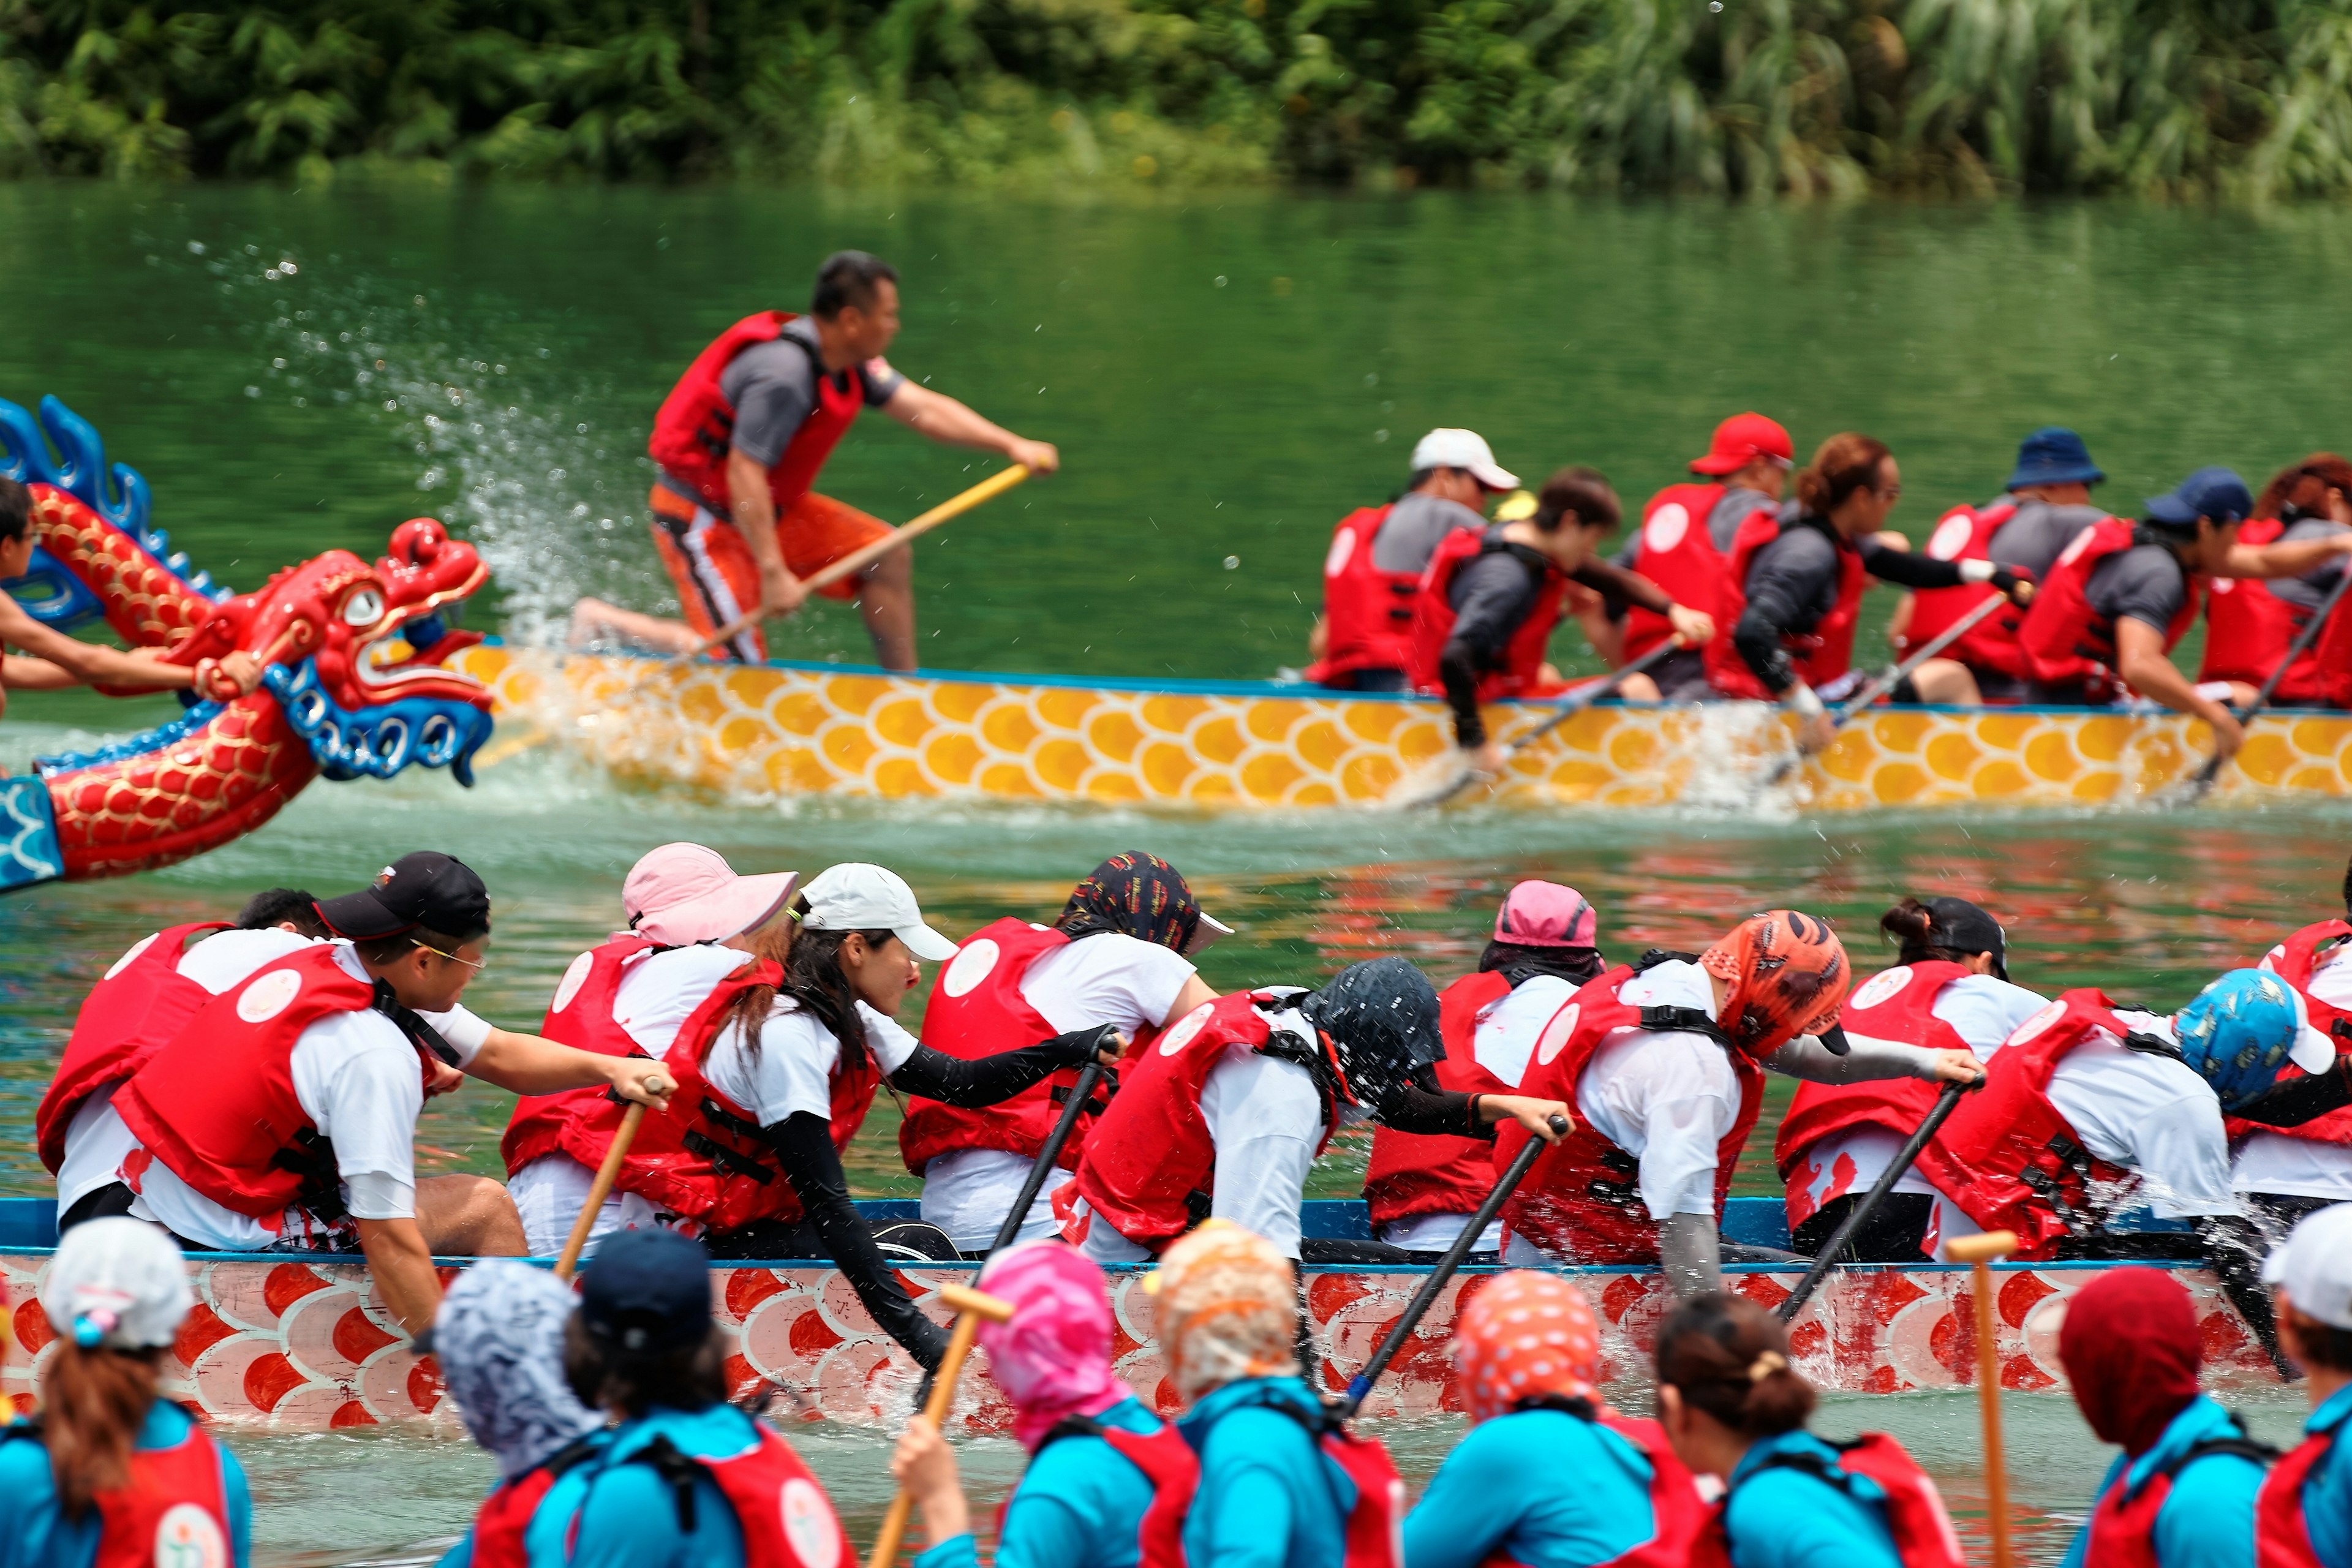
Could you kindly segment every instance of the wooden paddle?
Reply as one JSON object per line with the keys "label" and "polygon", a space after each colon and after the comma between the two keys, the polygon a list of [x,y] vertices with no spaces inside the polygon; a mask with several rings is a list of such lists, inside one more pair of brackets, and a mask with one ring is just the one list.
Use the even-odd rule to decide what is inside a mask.
{"label": "wooden paddle", "polygon": [[[2333,589],[2302,629],[2250,704],[2242,710],[2233,710],[2233,715],[2242,724],[2269,704],[2290,667],[2305,651],[2319,634],[2352,584],[2352,563],[2347,563]],[[2224,761],[2218,750],[2186,784],[2177,805],[2191,805],[2200,801],[2211,787]]]}
{"label": "wooden paddle", "polygon": [[[1545,721],[1510,741],[1505,757],[1514,756],[1597,701],[1612,693],[1630,677],[1643,673],[1680,647],[1679,642],[1670,639],[1622,668],[1600,679],[1580,686],[1557,701]],[[1428,809],[1443,805],[1470,787],[1480,776],[1475,769],[1463,766],[1442,790],[1422,798],[1409,799],[1403,803],[1408,809]]]}
{"label": "wooden paddle", "polygon": [[611,1193],[622,1165],[642,1122],[647,1107],[640,1103],[630,1103],[595,1174],[588,1197],[558,1258],[554,1270],[557,1279],[570,1281],[600,1210]]}
{"label": "wooden paddle", "polygon": [[1790,1295],[1774,1310],[1782,1322],[1790,1322],[1834,1266],[1851,1239],[1881,1204],[1957,1106],[1962,1093],[1972,1085],[1955,1081],[1947,1083],[1934,1106],[1864,1197],[1853,1207],[1820,1250],[1813,1264]]}
{"label": "wooden paddle", "polygon": [[[1362,1370],[1350,1383],[1340,1410],[1341,1419],[1352,1418],[1370,1394],[1379,1376],[1387,1369],[1444,1288],[1544,1150],[1551,1145],[1531,1134],[1489,1194],[1447,1249]],[[1556,1136],[1565,1136],[1571,1129],[1567,1117],[1553,1116],[1549,1124]]]}
{"label": "wooden paddle", "polygon": [[[1013,1304],[973,1289],[950,1284],[940,1287],[940,1300],[959,1313],[946,1352],[933,1377],[931,1392],[922,1415],[936,1427],[942,1426],[952,1400],[960,1374],[982,1319],[996,1322],[1007,1321],[1013,1314]],[[883,1521],[867,1568],[889,1568],[898,1556],[914,1500],[903,1487],[897,1493]]]}
{"label": "wooden paddle", "polygon": [[1013,1243],[1038,1193],[1107,1070],[1100,1061],[1091,1061],[1083,1068],[1060,1116],[1034,1162],[1015,1201],[987,1251],[991,1256]]}
{"label": "wooden paddle", "polygon": [[1990,1262],[2014,1251],[2020,1241],[2014,1232],[2003,1230],[1970,1236],[1946,1242],[1943,1249],[1948,1258],[1972,1264],[1980,1409],[1982,1415],[1989,1512],[1993,1547],[1993,1568],[2011,1568],[2013,1562],[2009,1532],[2007,1489],[2000,1402],[2000,1360],[1994,1336],[1996,1322]]}
{"label": "wooden paddle", "polygon": [[[1833,731],[1892,690],[1927,661],[1937,657],[1998,608],[2010,603],[2007,595],[1997,591],[1904,661],[1870,680],[1852,698],[1830,711]],[[1767,787],[1780,783],[1802,763],[1803,752],[1780,759],[1765,780]]]}
{"label": "wooden paddle", "polygon": [[[1030,477],[1031,469],[1017,464],[988,478],[887,534],[847,554],[803,581],[810,595],[861,572],[880,557],[1012,489]],[[688,662],[732,641],[764,618],[763,613],[756,609],[729,623],[689,651],[673,657],[668,663]]]}

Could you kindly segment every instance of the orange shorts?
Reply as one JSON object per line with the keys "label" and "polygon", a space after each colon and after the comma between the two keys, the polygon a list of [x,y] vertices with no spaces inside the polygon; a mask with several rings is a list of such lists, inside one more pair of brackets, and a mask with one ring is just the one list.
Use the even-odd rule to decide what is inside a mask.
{"label": "orange shorts", "polygon": [[[731,521],[657,485],[652,491],[653,535],[661,560],[675,583],[686,619],[699,636],[709,637],[760,603],[759,570],[746,541]],[[788,569],[803,579],[892,531],[888,524],[837,500],[812,492],[777,520],[778,533]],[[756,627],[739,636],[730,646],[736,658],[758,663],[765,658],[765,642]],[[844,601],[856,600],[860,587],[854,576],[819,590],[822,595]]]}

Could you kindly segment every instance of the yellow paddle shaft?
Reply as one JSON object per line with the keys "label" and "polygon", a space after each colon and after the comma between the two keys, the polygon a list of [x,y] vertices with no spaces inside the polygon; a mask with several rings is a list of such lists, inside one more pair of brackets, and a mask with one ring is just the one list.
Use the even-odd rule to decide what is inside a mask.
{"label": "yellow paddle shaft", "polygon": [[[940,1300],[958,1313],[944,1356],[934,1376],[930,1395],[922,1414],[936,1427],[942,1424],[951,1405],[962,1367],[982,1319],[1003,1323],[1013,1314],[1011,1302],[956,1285],[945,1285],[939,1291]],[[888,1568],[898,1557],[914,1500],[903,1487],[897,1493],[883,1521],[868,1563],[868,1568]]]}
{"label": "yellow paddle shaft", "polygon": [[585,1204],[574,1224],[555,1266],[555,1278],[567,1282],[572,1279],[596,1217],[617,1181],[617,1175],[643,1121],[646,1106],[633,1102],[627,1109],[595,1175]]}
{"label": "yellow paddle shaft", "polygon": [[1983,1428],[1988,1513],[1992,1542],[1994,1568],[2013,1568],[2009,1529],[2008,1500],[2000,1398],[2000,1357],[1995,1341],[1996,1321],[1990,1261],[2013,1252],[2020,1241],[2012,1231],[1997,1231],[1956,1239],[1945,1244],[1945,1254],[1953,1260],[1971,1263],[1975,1310],[1979,1386]]}

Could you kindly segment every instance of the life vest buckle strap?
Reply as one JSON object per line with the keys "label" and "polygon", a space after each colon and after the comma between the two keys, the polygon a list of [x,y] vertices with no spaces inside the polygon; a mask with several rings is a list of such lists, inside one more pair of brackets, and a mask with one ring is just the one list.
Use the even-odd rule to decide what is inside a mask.
{"label": "life vest buckle strap", "polygon": [[773,1183],[776,1175],[774,1169],[722,1144],[694,1129],[688,1129],[681,1134],[681,1145],[728,1174],[744,1177],[763,1185]]}
{"label": "life vest buckle strap", "polygon": [[690,1537],[697,1528],[696,1482],[709,1472],[701,1463],[679,1450],[665,1434],[654,1437],[646,1447],[629,1457],[625,1463],[645,1465],[670,1487],[680,1533]]}
{"label": "life vest buckle strap", "polygon": [[756,1140],[762,1136],[762,1129],[756,1123],[736,1115],[711,1098],[706,1097],[701,1100],[700,1109],[703,1116],[715,1125],[739,1137]]}
{"label": "life vest buckle strap", "polygon": [[1652,1005],[1639,1009],[1639,1026],[1648,1032],[1685,1032],[1700,1034],[1727,1047],[1733,1045],[1730,1037],[1703,1008]]}

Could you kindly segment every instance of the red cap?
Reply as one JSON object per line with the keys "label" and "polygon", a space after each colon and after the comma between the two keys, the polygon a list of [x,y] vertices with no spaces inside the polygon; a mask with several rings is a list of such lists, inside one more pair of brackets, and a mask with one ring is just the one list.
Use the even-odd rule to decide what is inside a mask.
{"label": "red cap", "polygon": [[1715,430],[1709,454],[1688,464],[1692,472],[1718,477],[1737,471],[1759,457],[1776,458],[1786,467],[1793,462],[1793,446],[1788,432],[1776,421],[1751,411],[1725,419]]}

